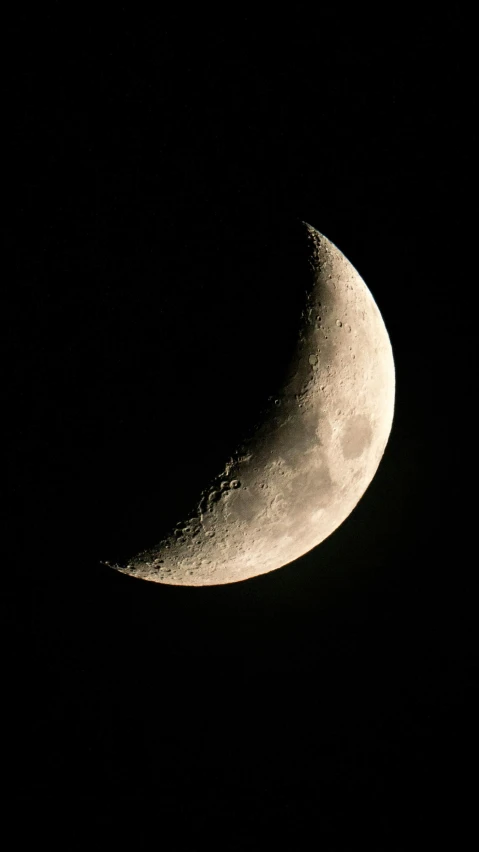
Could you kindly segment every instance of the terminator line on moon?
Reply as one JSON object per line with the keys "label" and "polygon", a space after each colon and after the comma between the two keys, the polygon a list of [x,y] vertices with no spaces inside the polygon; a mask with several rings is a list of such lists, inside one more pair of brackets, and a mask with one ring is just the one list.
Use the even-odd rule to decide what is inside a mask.
{"label": "terminator line on moon", "polygon": [[330,241],[305,222],[311,247],[312,287],[306,298],[297,345],[282,391],[267,405],[257,424],[199,500],[188,518],[153,548],[132,558],[126,565],[112,565],[116,570],[150,581],[178,585],[202,586],[237,582],[278,569],[310,551],[337,529],[353,510],[374,477],[386,447],[393,420],[395,388],[394,362],[388,333],[372,295],[354,267]]}

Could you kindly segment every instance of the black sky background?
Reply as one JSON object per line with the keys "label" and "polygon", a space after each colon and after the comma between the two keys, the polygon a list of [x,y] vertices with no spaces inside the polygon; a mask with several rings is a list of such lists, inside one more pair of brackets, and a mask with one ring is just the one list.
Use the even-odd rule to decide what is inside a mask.
{"label": "black sky background", "polygon": [[[313,21],[263,27],[245,13],[234,26],[137,15],[122,4],[112,20],[78,20],[53,3],[37,17],[22,13],[9,32],[11,55],[6,106],[11,153],[4,163],[9,221],[6,230],[10,272],[1,293],[7,379],[4,385],[5,580],[1,606],[5,725],[5,781],[13,797],[151,803],[164,844],[171,825],[223,826],[226,848],[267,848],[278,829],[299,849],[305,825],[327,849],[350,849],[343,831],[390,849],[412,848],[421,838],[465,831],[473,815],[477,665],[472,558],[467,536],[473,522],[465,448],[472,437],[470,367],[474,359],[473,274],[459,269],[472,253],[465,199],[474,182],[472,121],[474,80],[464,39],[468,23],[457,18],[374,21],[322,9]],[[377,475],[353,514],[322,546],[279,571],[239,584],[197,590],[148,584],[110,571],[99,560],[126,558],[167,533],[229,454],[262,403],[279,384],[292,347],[307,277],[300,220],[308,221],[340,247],[369,285],[390,333],[397,373],[396,413],[391,438]]]}

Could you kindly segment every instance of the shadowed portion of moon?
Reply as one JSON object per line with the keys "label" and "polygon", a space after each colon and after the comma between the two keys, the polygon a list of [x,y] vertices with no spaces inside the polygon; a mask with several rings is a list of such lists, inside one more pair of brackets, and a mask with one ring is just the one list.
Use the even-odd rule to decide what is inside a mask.
{"label": "shadowed portion of moon", "polygon": [[393,356],[387,332],[372,295],[354,268],[336,247],[309,225],[305,225],[310,243],[311,285],[305,296],[296,347],[280,389],[259,414],[255,424],[215,478],[202,493],[185,520],[155,546],[129,560],[127,564],[111,566],[125,573],[151,581],[184,585],[213,585],[243,580],[276,569],[302,556],[330,535],[350,514],[373,478],[382,457],[390,432],[393,417],[395,385]]}

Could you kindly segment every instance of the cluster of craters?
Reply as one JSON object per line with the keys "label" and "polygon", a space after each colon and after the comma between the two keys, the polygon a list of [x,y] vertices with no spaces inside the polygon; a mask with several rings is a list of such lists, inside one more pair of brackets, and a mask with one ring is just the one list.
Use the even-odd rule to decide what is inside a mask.
{"label": "cluster of craters", "polygon": [[235,478],[230,480],[223,479],[220,481],[215,481],[210,487],[203,492],[198,507],[201,515],[208,511],[211,511],[214,505],[222,498],[227,498],[231,490],[233,490],[240,487],[240,480]]}

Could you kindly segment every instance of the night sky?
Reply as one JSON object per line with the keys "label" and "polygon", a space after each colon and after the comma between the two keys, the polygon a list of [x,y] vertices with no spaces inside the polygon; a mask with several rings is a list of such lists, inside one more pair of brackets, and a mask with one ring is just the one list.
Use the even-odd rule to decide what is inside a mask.
{"label": "night sky", "polygon": [[[0,294],[4,355],[4,585],[0,605],[4,693],[4,782],[13,798],[136,802],[158,818],[157,842],[169,849],[199,848],[180,839],[186,824],[207,837],[219,826],[225,849],[271,849],[276,837],[288,837],[289,848],[307,848],[306,835],[324,849],[374,848],[403,849],[450,834],[456,840],[473,818],[477,653],[474,637],[473,557],[466,539],[473,523],[468,447],[473,380],[465,375],[474,357],[473,277],[458,270],[472,255],[464,197],[473,182],[470,55],[463,41],[468,24],[455,16],[404,22],[320,9],[315,18],[260,26],[253,16],[228,9],[232,25],[184,15],[136,15],[122,4],[110,20],[75,17],[56,3],[40,13],[20,13],[8,31],[7,139],[8,273]],[[360,272],[380,308],[393,346],[397,382],[395,420],[383,461],[364,497],[345,523],[316,550],[276,572],[242,583],[200,589],[154,585],[112,572],[101,561],[126,559],[161,538],[183,516],[230,454],[266,398],[280,385],[294,341],[308,277],[302,219],[333,241]],[[64,848],[77,848],[75,831]]]}

